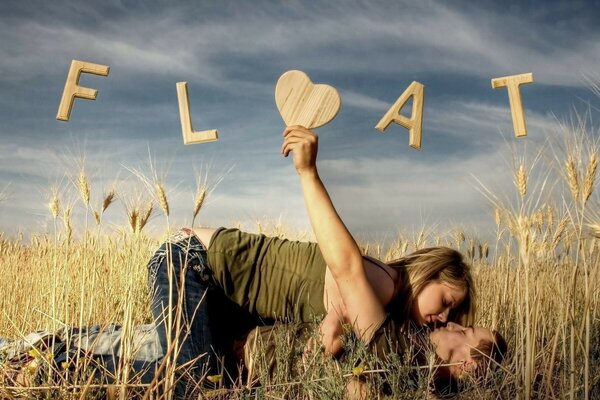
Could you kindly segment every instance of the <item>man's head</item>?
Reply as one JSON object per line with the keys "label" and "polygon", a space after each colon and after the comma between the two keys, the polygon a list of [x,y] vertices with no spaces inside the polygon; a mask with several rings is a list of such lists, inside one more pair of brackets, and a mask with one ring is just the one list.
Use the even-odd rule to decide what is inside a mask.
{"label": "man's head", "polygon": [[446,327],[438,328],[430,333],[430,341],[433,345],[437,356],[445,363],[450,364],[445,371],[442,370],[442,376],[446,371],[451,376],[455,378],[461,378],[465,373],[478,374],[486,370],[492,360],[497,363],[500,363],[506,353],[507,347],[505,340],[498,332],[479,327],[464,327],[455,323],[448,323]]}

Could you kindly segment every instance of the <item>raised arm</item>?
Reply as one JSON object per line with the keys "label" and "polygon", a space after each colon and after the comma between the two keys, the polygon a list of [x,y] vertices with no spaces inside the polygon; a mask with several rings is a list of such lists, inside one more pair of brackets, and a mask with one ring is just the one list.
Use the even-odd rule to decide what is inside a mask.
{"label": "raised arm", "polygon": [[337,284],[339,292],[346,307],[347,317],[358,336],[365,341],[369,341],[374,331],[385,317],[384,308],[367,279],[360,250],[354,239],[337,213],[324,185],[319,177],[316,164],[316,160],[318,148],[318,137],[308,129],[298,126],[291,126],[284,129],[284,140],[281,151],[283,155],[287,157],[290,151],[293,152],[294,164],[299,175],[306,206],[314,233],[324,258]]}

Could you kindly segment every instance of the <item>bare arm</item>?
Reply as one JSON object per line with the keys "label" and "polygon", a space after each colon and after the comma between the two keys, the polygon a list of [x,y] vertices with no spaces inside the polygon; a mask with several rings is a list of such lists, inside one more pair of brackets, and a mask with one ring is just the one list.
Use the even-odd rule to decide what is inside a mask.
{"label": "bare arm", "polygon": [[363,264],[362,255],[354,239],[337,213],[329,196],[318,174],[316,162],[318,139],[314,133],[304,127],[295,126],[286,128],[284,132],[284,142],[282,146],[282,152],[286,157],[292,150],[294,158],[294,164],[299,175],[304,195],[305,203],[319,247],[337,285],[341,296],[346,308],[346,317],[359,337],[365,341],[370,340],[374,330],[385,317],[384,308],[368,281]]}

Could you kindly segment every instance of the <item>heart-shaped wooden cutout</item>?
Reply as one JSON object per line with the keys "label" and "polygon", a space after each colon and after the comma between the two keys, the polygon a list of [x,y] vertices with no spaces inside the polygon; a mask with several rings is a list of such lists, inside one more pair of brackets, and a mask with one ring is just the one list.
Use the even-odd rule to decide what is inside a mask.
{"label": "heart-shaped wooden cutout", "polygon": [[275,91],[275,100],[279,111],[283,119],[287,126],[296,125],[300,125],[310,129],[322,126],[334,119],[339,111],[341,104],[340,97],[336,89],[328,85],[322,84],[314,84],[304,72],[296,70],[292,70],[284,73],[278,80]]}

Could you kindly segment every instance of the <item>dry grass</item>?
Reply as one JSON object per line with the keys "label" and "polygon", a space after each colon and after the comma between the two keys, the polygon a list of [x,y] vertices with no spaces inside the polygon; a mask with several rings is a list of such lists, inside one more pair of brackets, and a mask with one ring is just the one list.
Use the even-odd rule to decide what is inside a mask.
{"label": "dry grass", "polygon": [[[574,226],[565,227],[565,218],[550,222],[546,219],[541,229],[543,233],[537,234],[528,242],[529,302],[525,308],[523,266],[519,267],[519,254],[513,253],[511,242],[519,239],[506,233],[503,238],[504,243],[494,261],[489,261],[483,243],[474,260],[479,298],[478,324],[495,328],[504,334],[512,349],[501,380],[494,380],[489,387],[468,387],[464,397],[505,398],[524,395],[527,384],[532,397],[541,398],[565,397],[574,389],[576,398],[582,397],[584,380],[585,316],[588,310],[591,318],[591,349],[598,348],[599,338],[597,279],[599,275],[600,251],[596,237],[589,236],[578,243],[573,235]],[[0,336],[15,338],[34,330],[55,329],[57,325],[78,325],[84,316],[83,324],[127,323],[131,326],[151,321],[146,282],[146,263],[158,242],[133,233],[98,236],[88,235],[88,244],[71,240],[65,234],[56,244],[53,237],[40,236],[25,244],[14,240],[2,239],[0,243],[0,271],[5,278],[0,284],[4,296],[0,300],[4,316],[0,325]],[[301,384],[317,393],[330,395],[341,388],[342,382],[337,374],[332,374],[330,381],[308,380]],[[600,376],[600,359],[593,351],[588,353],[590,390],[597,395]],[[589,288],[585,288],[582,269],[578,270],[575,286],[565,284],[573,281],[574,247],[581,247],[579,258],[587,260],[587,271]],[[418,243],[404,235],[387,253],[394,256],[414,249]],[[570,362],[570,320],[575,324],[576,364]],[[79,289],[83,281],[81,265],[85,265],[87,285],[96,277],[94,290],[85,291],[82,301]],[[461,239],[461,251],[469,253],[476,238]],[[415,235],[420,245],[428,245],[439,239],[432,236]],[[285,382],[282,376],[272,383],[274,393],[280,393]],[[402,386],[407,399],[425,388],[417,387],[411,391]],[[266,234],[281,234],[277,224],[267,231],[262,223],[261,228]],[[242,396],[243,390],[239,386],[237,391],[227,392],[229,396]],[[441,238],[442,244],[454,243],[456,238]],[[324,366],[318,366],[313,372],[328,373]],[[575,374],[575,388],[570,387],[571,371]],[[34,266],[36,274],[22,274],[22,270],[30,270]],[[530,362],[530,374],[522,374]],[[366,249],[376,253],[376,247],[371,245]],[[296,393],[297,389],[288,388],[287,392]],[[540,227],[531,227],[537,233]]]}

